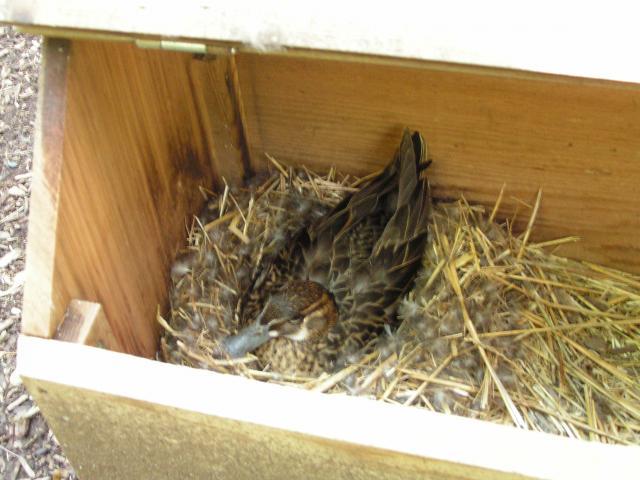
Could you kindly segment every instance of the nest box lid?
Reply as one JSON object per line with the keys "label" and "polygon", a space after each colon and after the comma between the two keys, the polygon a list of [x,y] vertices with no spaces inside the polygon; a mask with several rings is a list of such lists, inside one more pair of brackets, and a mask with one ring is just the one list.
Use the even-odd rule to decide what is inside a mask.
{"label": "nest box lid", "polygon": [[106,40],[132,40],[156,42],[161,47],[198,51],[213,43],[265,50],[306,49],[460,63],[640,83],[640,63],[635,61],[640,35],[632,5],[618,1],[566,4],[547,0],[526,4],[489,0],[482,2],[455,1],[434,3],[410,0],[398,0],[380,4],[329,0],[313,3],[285,0],[240,0],[228,1],[196,0],[166,1],[148,0],[128,1],[65,0],[62,4],[57,0],[0,0],[0,22],[17,24],[27,31],[53,36],[102,38]]}

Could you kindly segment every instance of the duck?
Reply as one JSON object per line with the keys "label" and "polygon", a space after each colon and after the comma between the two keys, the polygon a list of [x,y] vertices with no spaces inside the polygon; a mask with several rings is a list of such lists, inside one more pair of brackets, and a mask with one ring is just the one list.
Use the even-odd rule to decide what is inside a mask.
{"label": "duck", "polygon": [[397,310],[401,299],[413,286],[428,240],[428,227],[431,210],[431,198],[429,182],[423,172],[432,163],[427,159],[426,144],[421,134],[404,129],[400,144],[391,160],[381,173],[347,196],[323,216],[302,228],[290,240],[279,256],[274,255],[272,264],[263,269],[262,279],[272,268],[280,272],[281,281],[263,294],[264,301],[253,318],[234,335],[222,339],[222,350],[232,359],[253,353],[265,368],[277,373],[312,376],[333,372],[352,362],[386,330],[398,328]]}

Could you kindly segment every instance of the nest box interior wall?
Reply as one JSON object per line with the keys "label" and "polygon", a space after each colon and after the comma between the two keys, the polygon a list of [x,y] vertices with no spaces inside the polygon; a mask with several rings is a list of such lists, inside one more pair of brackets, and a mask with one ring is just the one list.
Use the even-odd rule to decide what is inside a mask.
{"label": "nest box interior wall", "polygon": [[[52,231],[43,238],[51,247],[30,243],[27,297],[24,333],[51,337],[70,300],[76,298],[100,302],[118,339],[130,352],[150,356],[155,352],[157,333],[154,318],[158,303],[164,303],[168,278],[168,266],[184,236],[186,216],[197,209],[202,199],[197,186],[212,184],[214,171],[211,153],[203,135],[190,71],[191,55],[140,49],[127,45],[92,42],[65,42],[49,41],[46,50],[46,61],[43,85],[45,98],[65,98],[56,108],[47,108],[46,99],[39,117],[41,153],[43,185],[46,197],[33,205],[32,224],[46,223],[54,213]],[[55,128],[62,128],[58,135],[50,136]],[[54,208],[43,208],[42,204],[54,203]]]}
{"label": "nest box interior wall", "polygon": [[[582,241],[559,248],[558,253],[634,272],[640,271],[640,192],[636,187],[640,178],[640,88],[636,85],[455,65],[362,58],[343,59],[305,55],[273,55],[243,54],[237,60],[247,122],[247,136],[253,158],[265,151],[284,161],[303,161],[313,169],[332,164],[347,172],[369,173],[391,156],[403,125],[422,131],[428,144],[429,156],[434,159],[431,176],[435,197],[458,198],[462,192],[469,201],[492,206],[504,182],[507,191],[501,217],[511,216],[519,205],[512,197],[533,204],[538,188],[543,190],[542,204],[536,223],[534,239],[547,239],[570,235],[580,236]],[[529,215],[521,214],[516,226],[522,228]]]}
{"label": "nest box interior wall", "polygon": [[[640,176],[640,86],[455,65],[303,52],[211,54],[204,56],[139,48],[129,43],[47,40],[38,125],[23,327],[26,334],[51,338],[72,298],[101,302],[114,333],[129,352],[152,357],[157,345],[156,308],[166,303],[169,265],[185,236],[185,219],[198,210],[203,198],[198,187],[220,184],[222,176],[234,183],[251,173],[266,168],[265,151],[282,161],[324,171],[333,165],[345,172],[368,174],[387,162],[404,125],[422,131],[434,162],[431,175],[436,197],[453,197],[463,193],[470,202],[492,205],[503,183],[507,184],[506,196],[532,202],[539,187],[544,193],[536,227],[537,239],[579,234],[583,241],[563,248],[561,253],[636,272],[640,271],[640,217],[637,212]],[[516,201],[505,201],[501,216],[512,215],[519,206]]]}

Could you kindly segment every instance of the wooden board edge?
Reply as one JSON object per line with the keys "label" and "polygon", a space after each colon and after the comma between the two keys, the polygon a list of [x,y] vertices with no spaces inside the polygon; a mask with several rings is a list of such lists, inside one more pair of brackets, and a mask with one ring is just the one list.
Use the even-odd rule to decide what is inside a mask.
{"label": "wooden board edge", "polygon": [[22,333],[51,338],[55,332],[56,320],[53,316],[54,293],[53,288],[54,268],[56,251],[53,239],[56,235],[63,163],[64,122],[66,105],[67,71],[71,45],[68,40],[46,38],[43,44],[42,62],[39,83],[38,107],[36,114],[33,165],[33,173],[29,219],[29,228],[26,252],[26,275],[24,297],[24,310],[22,320]]}
{"label": "wooden board edge", "polygon": [[[458,2],[422,5],[406,0],[390,5],[369,5],[365,16],[358,4],[324,3],[310,15],[306,5],[294,2],[265,1],[257,5],[254,1],[217,2],[215,6],[196,0],[181,1],[178,12],[174,3],[159,4],[150,0],[132,3],[125,0],[117,0],[103,4],[78,0],[66,0],[64,10],[53,0],[6,0],[4,6],[0,5],[0,21],[28,26],[145,35],[161,35],[167,38],[189,39],[200,38],[247,44],[267,51],[293,47],[473,64],[594,78],[640,82],[640,73],[635,63],[628,60],[635,55],[635,46],[640,40],[631,6],[606,9],[583,8],[580,22],[573,21],[575,13],[572,7],[561,8],[554,4],[538,3],[525,11],[507,9],[497,0],[492,0],[480,6]],[[592,35],[604,25],[616,25],[607,29],[605,35]],[[336,17],[333,8],[341,10],[341,15]],[[460,9],[466,12],[463,20],[459,15]]]}
{"label": "wooden board edge", "polygon": [[62,322],[58,328],[54,338],[58,340],[107,349],[111,351],[126,353],[126,349],[118,340],[115,335],[100,303],[74,299],[69,304]]}
{"label": "wooden board edge", "polygon": [[619,478],[635,478],[635,472],[640,471],[640,448],[608,445],[575,440],[537,432],[530,432],[477,420],[375,402],[364,398],[319,394],[299,389],[258,382],[239,377],[162,363],[90,347],[21,335],[18,347],[18,372],[24,378],[98,392],[128,401],[146,402],[248,424],[292,432],[329,442],[335,442],[471,467],[470,471],[503,473],[536,478],[602,478],[614,471]]}
{"label": "wooden board edge", "polygon": [[194,86],[195,101],[202,126],[202,136],[206,139],[212,163],[215,186],[222,191],[226,182],[232,185],[240,185],[245,177],[250,175],[250,163],[245,138],[245,133],[233,58],[235,54],[229,49],[213,48],[204,55],[195,55],[190,63],[190,79]]}

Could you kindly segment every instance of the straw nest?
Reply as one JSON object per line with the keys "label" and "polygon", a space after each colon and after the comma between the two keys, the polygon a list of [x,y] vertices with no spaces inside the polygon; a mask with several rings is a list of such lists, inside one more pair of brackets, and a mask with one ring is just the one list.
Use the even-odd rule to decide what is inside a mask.
{"label": "straw nest", "polygon": [[363,395],[389,402],[493,421],[567,436],[621,444],[640,443],[640,278],[625,273],[553,255],[550,250],[562,243],[577,241],[572,237],[534,244],[528,241],[541,199],[540,191],[534,205],[530,205],[527,230],[518,235],[511,231],[511,222],[497,223],[495,216],[504,193],[504,187],[491,213],[464,200],[435,204],[431,222],[429,243],[414,290],[403,299],[398,312],[403,322],[396,332],[389,331],[340,371],[315,378],[278,375],[251,355],[238,359],[219,358],[218,340],[238,331],[254,314],[259,292],[243,300],[243,294],[259,275],[258,265],[275,259],[297,229],[325,212],[366,180],[332,171],[321,176],[304,169],[285,168],[272,158],[276,173],[255,180],[244,188],[225,188],[221,195],[206,191],[206,208],[189,224],[187,246],[172,267],[171,307],[167,317],[157,316],[165,331],[161,341],[161,357],[165,361],[325,392]]}

